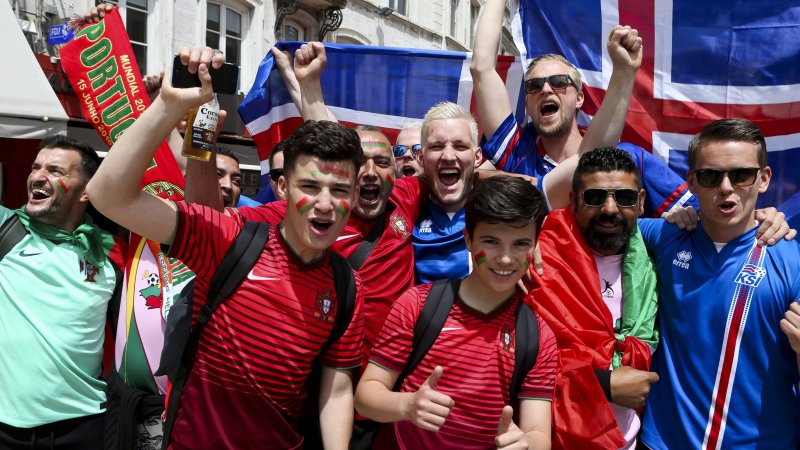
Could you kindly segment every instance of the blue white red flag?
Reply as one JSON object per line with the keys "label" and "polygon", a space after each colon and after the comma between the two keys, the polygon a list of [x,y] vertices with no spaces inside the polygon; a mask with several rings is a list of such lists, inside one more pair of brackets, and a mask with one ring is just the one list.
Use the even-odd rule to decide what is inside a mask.
{"label": "blue white red flag", "polygon": [[[453,101],[470,109],[473,104],[469,54],[460,52],[379,47],[325,43],[328,61],[321,81],[326,104],[339,121],[347,125],[365,124],[380,127],[393,142],[398,132],[408,121],[421,120],[431,106],[442,101]],[[262,186],[267,185],[268,156],[274,144],[285,138],[303,122],[275,66],[272,54],[268,54],[259,66],[254,84],[238,110],[247,129],[254,139],[262,164]],[[518,99],[523,73],[519,58],[503,56],[498,58],[498,71],[507,82],[513,98]],[[300,46],[300,42],[279,42],[276,47],[293,52]]]}
{"label": "blue white red flag", "polygon": [[770,189],[759,197],[759,204],[779,207],[789,214],[800,213],[800,93],[800,9],[793,0],[758,2],[747,0],[575,0],[556,2],[541,0],[521,0],[513,25],[515,40],[525,59],[548,53],[562,53],[578,67],[584,78],[586,97],[583,111],[593,115],[602,100],[611,74],[611,62],[605,49],[607,37],[615,24],[626,24],[637,28],[644,44],[644,61],[637,76],[623,139],[649,149],[682,176],[686,174],[686,149],[692,136],[710,121],[725,117],[739,117],[753,121],[765,134],[773,176]]}

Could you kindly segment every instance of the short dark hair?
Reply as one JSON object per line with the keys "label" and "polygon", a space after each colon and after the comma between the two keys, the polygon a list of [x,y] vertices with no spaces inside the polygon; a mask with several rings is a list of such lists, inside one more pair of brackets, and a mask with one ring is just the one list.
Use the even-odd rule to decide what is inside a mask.
{"label": "short dark hair", "polygon": [[271,170],[273,168],[274,156],[284,151],[286,143],[285,139],[284,141],[277,142],[275,145],[272,149],[268,157],[268,163]]}
{"label": "short dark hair", "polygon": [[580,158],[573,176],[572,191],[576,193],[580,191],[582,184],[582,176],[591,173],[619,171],[629,173],[634,175],[637,188],[642,190],[642,184],[641,175],[638,168],[632,158],[626,151],[617,149],[612,147],[601,147],[583,154]]}
{"label": "short dark hair", "polygon": [[358,135],[354,130],[335,122],[309,120],[296,129],[286,142],[284,150],[284,173],[286,177],[293,171],[300,156],[307,155],[323,161],[332,162],[347,161],[352,162],[354,169],[354,174],[357,174],[363,161],[363,153]]}
{"label": "short dark hair", "polygon": [[223,145],[217,145],[216,149],[217,155],[220,155],[228,157],[234,160],[237,164],[241,164],[239,159],[233,151],[229,148]]}
{"label": "short dark hair", "polygon": [[699,151],[703,146],[711,142],[747,142],[755,145],[757,149],[757,155],[759,167],[762,168],[767,165],[767,149],[765,140],[763,134],[757,126],[748,120],[736,118],[727,118],[714,121],[705,126],[702,130],[693,137],[688,148],[688,166],[690,170],[694,169]]}
{"label": "short dark hair", "polygon": [[43,139],[38,146],[37,150],[58,148],[75,151],[80,154],[81,161],[79,166],[87,180],[91,179],[96,172],[101,162],[101,160],[94,149],[87,143],[61,135],[52,135]]}
{"label": "short dark hair", "polygon": [[531,223],[536,223],[536,237],[540,233],[542,224],[547,213],[544,198],[541,192],[528,181],[522,178],[506,175],[497,175],[479,182],[469,193],[465,207],[465,225],[468,233],[471,238],[478,223],[501,224],[523,227]]}

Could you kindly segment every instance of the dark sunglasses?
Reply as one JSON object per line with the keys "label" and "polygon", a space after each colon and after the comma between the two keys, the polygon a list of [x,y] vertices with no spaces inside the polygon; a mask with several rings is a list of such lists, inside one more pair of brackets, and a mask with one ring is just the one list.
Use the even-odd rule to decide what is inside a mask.
{"label": "dark sunglasses", "polygon": [[[402,158],[406,153],[408,149],[408,146],[402,145],[396,145],[392,147],[393,154],[395,158]],[[410,147],[412,156],[416,157],[422,147],[421,144],[415,144]]]}
{"label": "dark sunglasses", "polygon": [[526,94],[531,94],[541,92],[546,81],[550,85],[553,90],[564,90],[570,85],[575,86],[572,80],[567,74],[561,74],[557,75],[552,75],[548,77],[536,78],[529,79],[525,81]]}
{"label": "dark sunglasses", "polygon": [[275,182],[278,182],[279,178],[284,175],[284,169],[280,168],[276,169],[272,169],[269,171],[269,175],[271,179]]}
{"label": "dark sunglasses", "polygon": [[751,168],[737,168],[725,170],[719,169],[704,169],[694,170],[693,172],[697,181],[700,186],[708,188],[714,188],[719,186],[726,174],[732,186],[737,187],[748,187],[755,183],[760,168]]}
{"label": "dark sunglasses", "polygon": [[584,190],[581,195],[586,206],[593,207],[602,207],[605,203],[609,195],[613,197],[616,203],[620,207],[632,207],[636,205],[639,197],[639,191],[635,189],[627,188],[610,189],[594,188]]}

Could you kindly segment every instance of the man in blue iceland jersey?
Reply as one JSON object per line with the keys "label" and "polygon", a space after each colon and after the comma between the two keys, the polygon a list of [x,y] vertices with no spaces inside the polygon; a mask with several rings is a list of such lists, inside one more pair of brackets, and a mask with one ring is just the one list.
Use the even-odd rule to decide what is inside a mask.
{"label": "man in blue iceland jersey", "polygon": [[649,251],[655,258],[659,278],[661,343],[655,353],[651,369],[659,374],[661,381],[652,387],[645,412],[642,440],[651,449],[796,449],[800,440],[798,425],[798,354],[800,347],[800,307],[795,303],[800,296],[800,242],[780,241],[768,248],[757,245],[754,207],[759,194],[767,189],[771,176],[764,139],[758,128],[744,119],[724,119],[710,123],[690,142],[688,184],[700,203],[699,226],[692,232],[682,230],[661,220],[640,219],[639,227]]}
{"label": "man in blue iceland jersey", "polygon": [[[601,145],[586,146],[585,141],[592,126],[584,137],[577,123],[577,114],[584,101],[580,74],[574,65],[561,55],[549,54],[540,56],[531,61],[525,75],[525,107],[532,122],[521,128],[512,112],[505,85],[495,70],[497,50],[500,38],[505,4],[504,0],[487,0],[476,33],[471,72],[474,82],[478,116],[487,139],[481,143],[483,156],[497,168],[506,172],[527,174],[539,178],[541,191],[546,192],[548,180],[541,180],[556,167],[567,163],[570,157]],[[612,108],[601,109],[593,120],[610,120],[611,126],[605,130],[595,127],[594,131],[603,132],[614,138],[603,141],[602,146],[615,146],[628,152],[638,167],[647,195],[643,217],[657,217],[674,206],[697,206],[696,202],[683,179],[657,158],[643,149],[630,143],[617,144],[623,126],[635,74],[641,64],[642,52],[637,30],[617,25],[612,31],[607,44],[608,52],[613,64],[613,69],[607,95],[615,96],[621,88],[625,100]],[[603,114],[612,114],[611,120]]]}
{"label": "man in blue iceland jersey", "polygon": [[[441,115],[441,110],[434,115],[428,114],[423,124],[422,139],[422,159],[424,175],[431,193],[431,200],[416,223],[412,238],[415,251],[416,283],[424,283],[446,278],[464,278],[470,273],[470,260],[463,237],[464,221],[463,207],[476,161],[481,160],[481,149],[477,148],[477,127],[470,114],[462,114],[464,134],[469,130],[472,136],[465,134],[458,136],[458,141],[464,143],[463,150],[456,146],[449,147],[431,131],[441,129],[447,121],[456,119]],[[583,139],[565,141],[561,143],[575,149],[574,156],[559,166],[558,170],[523,173],[536,176],[550,206],[554,204],[565,205],[569,202],[569,187],[578,159],[578,148],[583,151],[600,147],[617,145],[624,123],[624,112],[628,106],[635,73],[641,63],[641,39],[628,28],[618,27],[610,40],[609,49],[614,54],[615,76],[610,81],[608,92],[601,107]],[[493,23],[493,16],[502,17],[504,2],[500,0],[491,0],[486,4],[479,26],[486,28],[485,23]],[[478,110],[486,130],[487,124],[480,106],[495,102],[508,102],[504,85],[498,76],[500,91],[478,99]],[[495,75],[496,43],[487,50],[486,43],[475,37],[476,55],[481,47],[484,56],[491,53],[491,72]],[[484,67],[479,59],[473,59],[473,78],[476,74],[475,67]],[[574,88],[569,94],[574,104],[575,92]]]}

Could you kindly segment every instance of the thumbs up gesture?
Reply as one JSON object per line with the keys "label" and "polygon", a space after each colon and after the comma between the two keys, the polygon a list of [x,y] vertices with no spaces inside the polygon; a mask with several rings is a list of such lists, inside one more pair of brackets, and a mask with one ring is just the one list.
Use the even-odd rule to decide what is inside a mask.
{"label": "thumbs up gesture", "polygon": [[513,421],[513,408],[507,405],[502,409],[498,427],[497,436],[495,440],[498,450],[521,450],[528,449],[529,447],[525,434]]}
{"label": "thumbs up gesture", "polygon": [[406,416],[413,423],[420,428],[431,431],[438,431],[444,423],[455,403],[450,396],[437,392],[437,385],[443,374],[443,367],[437,366],[428,378],[415,393],[411,395]]}

